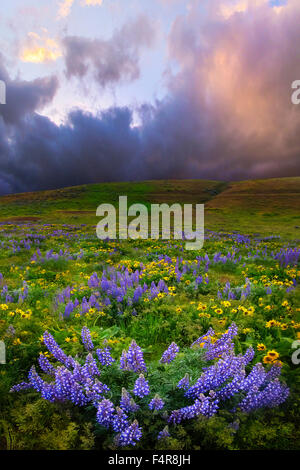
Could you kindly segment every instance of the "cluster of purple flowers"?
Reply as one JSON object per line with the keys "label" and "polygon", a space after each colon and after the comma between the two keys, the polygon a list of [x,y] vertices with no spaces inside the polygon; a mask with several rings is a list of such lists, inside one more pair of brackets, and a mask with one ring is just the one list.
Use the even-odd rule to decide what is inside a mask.
{"label": "cluster of purple flowers", "polygon": [[158,411],[162,409],[163,408],[165,403],[164,402],[158,394],[156,394],[154,398],[151,401],[148,406],[149,406],[150,410],[154,410]]}
{"label": "cluster of purple flowers", "polygon": [[91,337],[90,331],[85,327],[83,327],[81,333],[81,335],[82,341],[87,351],[91,351],[95,348],[94,347]]}
{"label": "cluster of purple flowers", "polygon": [[[40,355],[39,360],[39,364],[43,372],[54,378],[53,382],[48,382],[43,380],[36,371],[34,367],[31,368],[28,376],[30,382],[20,384],[12,388],[12,392],[17,390],[32,388],[41,393],[42,397],[52,402],[63,402],[68,400],[77,405],[82,406],[99,401],[109,392],[109,388],[97,379],[100,374],[97,364],[91,353],[88,355],[83,365],[71,357],[66,355],[63,350],[59,347],[50,333],[45,332],[43,336],[44,343],[48,350],[63,366],[54,367],[44,355]],[[89,331],[84,332],[89,336]]]}
{"label": "cluster of purple flowers", "polygon": [[[150,300],[156,298],[162,292],[168,294],[169,290],[164,280],[160,279],[156,285],[153,281],[149,287],[146,283],[140,284],[141,271],[145,268],[141,263],[141,270],[137,270],[131,273],[122,266],[119,271],[112,267],[105,269],[100,278],[96,272],[91,275],[88,281],[88,286],[93,292],[89,298],[84,297],[80,303],[77,298],[71,301],[71,294],[72,288],[69,286],[62,292],[58,295],[56,300],[57,304],[65,303],[64,318],[68,318],[75,310],[81,314],[86,313],[90,308],[94,308],[98,309],[110,306],[113,301],[117,301],[120,313],[125,305],[132,306],[140,301],[144,294]],[[133,308],[133,314],[136,315],[136,312]]]}
{"label": "cluster of purple flowers", "polygon": [[133,371],[137,373],[142,372],[148,372],[144,361],[142,349],[138,346],[134,340],[133,340],[127,352],[124,350],[120,359],[120,368],[123,370],[129,370]]}
{"label": "cluster of purple flowers", "polygon": [[192,405],[173,411],[169,417],[167,422],[174,424],[180,424],[184,420],[192,419],[200,415],[205,416],[208,418],[212,417],[213,415],[217,413],[219,406],[218,407],[219,401],[215,392],[212,390],[208,396],[201,394],[199,396]]}
{"label": "cluster of purple flowers", "polygon": [[123,447],[131,445],[135,446],[136,442],[140,440],[142,436],[142,432],[137,420],[135,420],[132,424],[120,433],[120,435],[116,438],[116,442],[118,446]]}
{"label": "cluster of purple flowers", "polygon": [[143,374],[140,374],[139,378],[136,381],[133,390],[134,395],[140,398],[142,398],[150,394],[150,390],[148,381],[145,378]]}
{"label": "cluster of purple flowers", "polygon": [[177,387],[177,388],[181,389],[186,390],[189,388],[189,376],[188,374],[184,374],[186,375],[178,382]]}
{"label": "cluster of purple flowers", "polygon": [[[237,408],[247,413],[263,407],[275,407],[284,402],[289,394],[289,388],[278,380],[282,369],[276,364],[267,372],[262,364],[256,364],[247,375],[246,367],[253,358],[254,352],[252,348],[248,349],[244,355],[235,355],[232,341],[237,332],[237,326],[233,323],[226,333],[215,342],[210,341],[214,334],[211,329],[197,340],[194,345],[204,344],[206,360],[218,359],[215,363],[205,368],[199,378],[191,385],[188,373],[178,382],[177,387],[183,391],[184,397],[191,401],[189,405],[172,411],[166,416],[168,423],[175,425],[202,415],[209,418],[216,414],[223,402],[236,395]],[[105,397],[110,391],[107,385],[97,380],[101,373],[99,363],[106,368],[114,362],[109,348],[95,350],[99,364],[93,355],[93,347],[90,331],[86,328],[82,328],[82,340],[88,352],[83,365],[73,358],[65,354],[49,332],[45,332],[43,337],[45,345],[60,365],[55,367],[44,354],[39,356],[39,364],[43,372],[51,377],[52,381],[46,381],[39,375],[34,366],[29,370],[28,383],[23,382],[13,387],[11,391],[21,391],[32,388],[40,393],[43,398],[51,402],[61,402],[70,401],[77,406],[85,406],[91,403],[97,410],[96,417],[98,424],[117,433],[115,443],[120,446],[135,445],[141,439],[142,431],[137,421],[129,418],[140,409],[143,403],[137,404],[127,390],[123,388],[119,406],[115,407],[114,403]],[[128,350],[123,352],[120,362],[120,369],[140,374],[133,387],[133,393],[139,399],[143,399],[150,394],[149,382],[143,375],[147,370],[140,347],[133,340]],[[175,359],[180,348],[173,342],[164,353],[160,362],[167,363]],[[147,404],[147,408],[156,413],[164,408],[165,402],[157,393]],[[167,426],[158,434],[158,440],[169,437],[169,430]]]}
{"label": "cluster of purple flowers", "polygon": [[135,412],[140,408],[139,405],[137,405],[129,393],[125,388],[122,388],[122,393],[120,403],[120,407],[125,411],[129,413],[132,412],[134,413]]}
{"label": "cluster of purple flowers", "polygon": [[114,419],[114,415],[115,411],[113,403],[110,400],[104,399],[99,404],[97,412],[97,422],[101,425],[107,428],[109,428],[112,424]]}
{"label": "cluster of purple flowers", "polygon": [[160,360],[161,363],[169,363],[173,361],[176,357],[177,353],[179,352],[179,348],[176,344],[175,342],[172,342],[170,346],[168,348],[163,354]]}
{"label": "cluster of purple flowers", "polygon": [[220,337],[215,343],[211,343],[211,342],[206,345],[207,349],[205,356],[205,360],[212,360],[221,357],[225,354],[225,355],[234,350],[234,344],[232,340],[238,333],[238,329],[235,323],[232,323],[227,332]]}
{"label": "cluster of purple flowers", "polygon": [[[237,333],[237,326],[233,323],[226,333],[214,344],[208,343],[205,344],[207,351],[204,357],[209,360],[220,356],[219,362],[205,369],[203,373],[193,386],[186,388],[185,396],[196,399],[201,394],[215,390],[215,402],[223,401],[230,398],[236,394],[245,394],[238,406],[242,411],[249,412],[259,408],[277,406],[285,401],[289,394],[289,389],[278,380],[282,369],[277,365],[273,365],[269,372],[266,372],[263,366],[259,363],[255,365],[250,373],[246,375],[245,367],[254,359],[254,352],[253,348],[249,348],[244,355],[234,356],[232,339]],[[183,378],[178,385],[179,388],[184,388]],[[213,333],[211,330],[204,336],[209,336]]]}
{"label": "cluster of purple flowers", "polygon": [[[43,256],[39,248],[38,248],[31,258],[31,261],[41,262],[42,263],[46,261],[52,260],[56,261],[60,259],[71,260],[81,259],[82,258],[84,253],[81,250],[80,254],[75,255],[71,255],[69,251],[67,250],[63,251],[61,248],[58,253],[54,253],[52,249],[46,252],[47,253]],[[30,246],[29,248],[26,249],[30,249]]]}
{"label": "cluster of purple flowers", "polygon": [[97,422],[108,429],[111,427],[115,432],[119,433],[116,437],[115,441],[117,445],[121,447],[125,446],[136,445],[136,442],[139,441],[142,436],[141,428],[138,426],[138,422],[135,420],[130,425],[127,415],[122,408],[117,408],[115,409],[113,404],[110,400],[104,399],[99,403],[97,413]]}
{"label": "cluster of purple flowers", "polygon": [[7,303],[19,303],[19,304],[23,303],[26,298],[27,298],[29,291],[28,285],[26,281],[24,280],[22,284],[22,287],[16,291],[9,292],[8,286],[4,283],[3,275],[1,273],[0,281],[0,285],[2,285],[2,288],[0,292],[0,298],[5,299],[6,304]]}
{"label": "cluster of purple flowers", "polygon": [[113,364],[114,361],[115,363],[115,359],[112,358],[110,352],[111,348],[107,347],[103,349],[97,349],[96,352],[99,362],[103,365],[101,366],[109,366]]}
{"label": "cluster of purple flowers", "polygon": [[127,428],[129,427],[129,423],[127,414],[126,414],[122,408],[118,407],[116,408],[116,412],[114,416],[112,424],[113,430],[117,433],[122,432]]}

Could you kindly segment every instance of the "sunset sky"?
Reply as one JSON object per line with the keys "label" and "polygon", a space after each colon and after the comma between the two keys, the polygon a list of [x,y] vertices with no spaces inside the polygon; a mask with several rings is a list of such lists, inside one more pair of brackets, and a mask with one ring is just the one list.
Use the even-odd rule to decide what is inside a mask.
{"label": "sunset sky", "polygon": [[178,178],[198,178],[228,180],[299,175],[300,162],[300,107],[291,103],[291,83],[300,78],[300,0],[290,0],[2,0],[0,16],[0,78],[7,86],[6,105],[0,105],[0,194],[54,188],[93,182]]}

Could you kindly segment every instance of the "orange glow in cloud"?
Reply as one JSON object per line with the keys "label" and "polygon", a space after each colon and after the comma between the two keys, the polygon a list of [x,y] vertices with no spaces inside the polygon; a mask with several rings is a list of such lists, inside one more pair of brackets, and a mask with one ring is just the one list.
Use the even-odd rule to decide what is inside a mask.
{"label": "orange glow in cloud", "polygon": [[[269,0],[229,0],[231,1],[226,0],[220,4],[219,10],[221,14],[226,20],[236,13],[243,13],[249,10],[257,8],[262,6],[269,5]],[[285,7],[283,6],[276,6],[272,8],[278,13]]]}
{"label": "orange glow in cloud", "polygon": [[20,59],[24,62],[38,63],[42,63],[54,61],[61,57],[62,53],[59,45],[54,39],[50,38],[44,38],[40,37],[37,33],[29,32],[27,39],[26,44],[22,50],[20,55]]}
{"label": "orange glow in cloud", "polygon": [[223,116],[229,114],[232,125],[232,129],[236,128],[237,131],[245,136],[251,136],[254,132],[257,138],[263,137],[274,131],[272,123],[270,119],[270,103],[268,94],[261,93],[261,86],[260,77],[255,77],[255,74],[248,78],[245,73],[239,52],[237,54],[230,43],[225,47],[220,46],[209,60],[205,71],[199,69],[199,72],[202,76],[202,84],[204,77],[204,81],[208,95],[213,97],[212,102],[214,106],[222,108]]}

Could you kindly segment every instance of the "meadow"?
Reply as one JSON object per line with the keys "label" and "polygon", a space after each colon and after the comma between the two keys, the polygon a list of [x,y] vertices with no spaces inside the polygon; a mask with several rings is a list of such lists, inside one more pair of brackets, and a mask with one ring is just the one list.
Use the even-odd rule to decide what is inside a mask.
{"label": "meadow", "polygon": [[[299,208],[300,177],[231,183],[208,181],[161,181],[89,185],[53,191],[6,196],[0,199],[0,338],[6,344],[6,364],[0,364],[0,449],[20,450],[111,449],[119,448],[192,450],[221,449],[300,449],[299,368],[294,342],[300,339],[299,277],[300,273]],[[205,203],[206,230],[204,248],[198,251],[185,251],[183,242],[176,240],[99,241],[96,236],[96,208],[100,203],[115,203],[120,195],[128,195],[129,203]]]}

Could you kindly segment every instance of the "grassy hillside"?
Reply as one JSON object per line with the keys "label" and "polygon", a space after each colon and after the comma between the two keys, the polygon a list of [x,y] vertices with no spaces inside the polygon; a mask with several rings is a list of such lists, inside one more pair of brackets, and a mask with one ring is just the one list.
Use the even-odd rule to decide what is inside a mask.
{"label": "grassy hillside", "polygon": [[81,216],[85,217],[94,215],[98,206],[103,203],[108,203],[117,204],[120,195],[127,195],[129,204],[140,202],[146,204],[167,202],[166,203],[180,202],[187,203],[206,202],[226,188],[227,184],[222,182],[199,180],[194,180],[162,181],[150,181],[138,183],[105,183],[85,185],[55,190],[10,195],[0,198],[0,215],[1,219],[10,217],[31,216],[36,216],[40,218],[48,218],[61,213],[71,216]]}
{"label": "grassy hillside", "polygon": [[254,180],[230,183],[223,192],[206,203],[206,222],[218,229],[231,227],[244,232],[282,235],[289,238],[300,238],[300,177],[287,178],[260,180]]}
{"label": "grassy hillside", "polygon": [[5,222],[29,221],[36,222],[81,223],[95,224],[97,220],[95,213],[99,204],[106,203],[117,204],[119,196],[128,195],[129,204],[136,203],[143,203],[148,206],[152,203],[205,203],[206,211],[206,227],[225,231],[237,230],[250,233],[273,234],[280,234],[286,237],[298,238],[300,231],[300,177],[262,180],[255,180],[229,183],[203,180],[184,180],[150,181],[134,183],[107,183],[86,185],[55,190],[20,194],[4,196],[0,198],[0,221]]}

